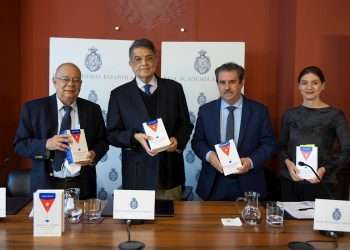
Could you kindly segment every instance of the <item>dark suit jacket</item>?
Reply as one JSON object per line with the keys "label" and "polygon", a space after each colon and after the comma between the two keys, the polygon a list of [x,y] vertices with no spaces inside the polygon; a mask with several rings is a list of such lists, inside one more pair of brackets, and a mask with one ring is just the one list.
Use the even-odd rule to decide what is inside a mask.
{"label": "dark suit jacket", "polygon": [[[32,159],[31,184],[32,191],[39,189],[53,187],[49,177],[52,173],[50,161],[54,155],[54,151],[50,153],[50,159],[48,159],[46,151],[46,140],[57,134],[58,126],[57,104],[56,95],[54,95],[25,103],[20,114],[20,119],[14,142],[15,151],[19,155]],[[100,107],[98,105],[78,97],[77,102],[79,117],[80,127],[85,130],[86,138],[89,150],[95,151],[96,155],[95,161],[98,162],[108,150],[108,143],[106,139],[106,131]],[[95,166],[83,166],[80,173],[81,191],[80,197],[84,198],[91,198],[96,197],[96,171]]]}
{"label": "dark suit jacket", "polygon": [[[237,148],[240,157],[250,157],[255,167],[245,174],[238,175],[238,180],[242,191],[256,191],[260,193],[263,198],[266,192],[263,167],[264,161],[271,157],[276,148],[276,144],[267,108],[263,105],[243,97],[243,101],[241,122],[240,131]],[[205,200],[209,198],[217,175],[221,174],[207,162],[205,158],[208,151],[215,151],[214,145],[220,143],[220,112],[221,98],[200,107],[194,135],[192,141],[192,147],[197,156],[202,160],[202,167],[198,181],[197,190],[198,195]]]}
{"label": "dark suit jacket", "polygon": [[[156,189],[158,184],[163,188],[169,189],[185,183],[184,165],[182,152],[162,152],[153,157],[149,156],[144,150],[133,138],[134,132],[143,132],[142,123],[150,120],[149,114],[143,101],[142,96],[135,79],[118,87],[111,92],[107,117],[107,135],[109,143],[114,146],[122,148],[122,185],[124,189]],[[190,121],[189,114],[182,86],[177,82],[167,79],[157,78],[158,84],[157,117],[162,118],[169,137],[175,137],[178,142],[178,149],[182,151],[185,147],[189,139],[193,126]],[[166,173],[167,179],[158,180],[159,168]]]}

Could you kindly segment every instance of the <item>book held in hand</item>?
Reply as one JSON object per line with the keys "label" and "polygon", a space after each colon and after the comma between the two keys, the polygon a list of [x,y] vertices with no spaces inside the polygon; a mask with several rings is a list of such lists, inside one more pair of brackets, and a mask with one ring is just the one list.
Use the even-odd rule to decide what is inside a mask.
{"label": "book held in hand", "polygon": [[146,135],[152,137],[152,139],[148,141],[151,150],[157,152],[165,151],[171,143],[170,141],[163,122],[161,118],[157,118],[159,119],[149,121],[142,124]]}
{"label": "book held in hand", "polygon": [[296,147],[296,166],[300,172],[299,173],[299,177],[305,179],[311,179],[316,177],[315,175],[309,167],[305,166],[301,166],[297,163],[302,162],[308,165],[310,165],[317,173],[318,165],[318,147],[312,144],[307,144],[309,145],[301,145]]}
{"label": "book held in hand", "polygon": [[239,155],[238,154],[237,149],[233,140],[234,139],[232,139],[227,142],[220,144],[216,144],[215,147],[216,152],[218,156],[220,162],[223,167],[224,174],[225,176],[227,175],[234,174],[238,172],[238,168],[242,166]]}
{"label": "book held in hand", "polygon": [[66,151],[66,158],[69,164],[78,163],[83,164],[83,163],[88,161],[89,159],[87,158],[88,148],[84,129],[72,129],[70,130],[66,130],[65,133],[66,134],[70,135],[71,142],[69,143],[70,149]]}

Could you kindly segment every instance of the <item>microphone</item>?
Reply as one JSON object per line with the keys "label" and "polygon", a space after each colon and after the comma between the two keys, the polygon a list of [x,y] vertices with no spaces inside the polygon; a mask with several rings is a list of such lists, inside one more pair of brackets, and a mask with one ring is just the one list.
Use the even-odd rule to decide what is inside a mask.
{"label": "microphone", "polygon": [[312,170],[312,171],[316,177],[317,177],[320,182],[321,182],[321,179],[317,173],[310,165],[305,163],[301,161],[299,161],[298,164],[300,166],[305,166]]}
{"label": "microphone", "polygon": [[[317,173],[310,165],[305,163],[306,162],[299,161],[297,165],[307,167],[312,170],[313,173],[317,178],[320,182],[321,187],[322,187],[327,194],[329,199],[334,199],[333,195],[332,194],[326,185],[322,182],[320,177]],[[318,231],[323,235],[333,238],[338,238],[344,236],[344,232],[332,231],[322,230]]]}
{"label": "microphone", "polygon": [[118,248],[121,250],[141,250],[145,248],[145,244],[143,242],[131,240],[131,226],[132,222],[129,218],[126,222],[127,226],[128,238],[128,240],[123,242],[119,244]]}

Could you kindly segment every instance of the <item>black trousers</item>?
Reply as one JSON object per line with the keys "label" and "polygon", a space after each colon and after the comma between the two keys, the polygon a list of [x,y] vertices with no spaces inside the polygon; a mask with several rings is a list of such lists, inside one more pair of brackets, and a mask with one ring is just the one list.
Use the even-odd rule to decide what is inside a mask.
{"label": "black trousers", "polygon": [[317,198],[328,199],[333,199],[334,197],[333,188],[334,190],[334,185],[330,183],[324,183],[326,182],[316,184],[312,184],[305,180],[297,182],[290,180],[284,177],[281,177],[281,195],[282,201],[313,201]]}
{"label": "black trousers", "polygon": [[64,190],[70,188],[80,188],[80,176],[76,176],[78,177],[68,178],[62,178],[50,177],[51,183],[53,184],[53,188],[56,189],[62,189]]}
{"label": "black trousers", "polygon": [[208,200],[219,201],[234,201],[239,197],[244,197],[244,192],[241,190],[239,182],[238,177],[233,175],[225,176],[222,174],[216,176],[216,177],[212,190],[209,196]]}

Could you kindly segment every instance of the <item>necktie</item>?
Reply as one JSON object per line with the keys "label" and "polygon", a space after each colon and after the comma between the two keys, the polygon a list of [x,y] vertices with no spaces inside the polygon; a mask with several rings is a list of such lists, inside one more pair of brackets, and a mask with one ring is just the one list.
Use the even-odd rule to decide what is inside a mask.
{"label": "necktie", "polygon": [[151,94],[150,90],[151,86],[150,84],[145,84],[147,85],[144,85],[145,94],[150,95]]}
{"label": "necktie", "polygon": [[[65,112],[65,113],[62,119],[60,130],[60,134],[64,131],[70,129],[71,127],[71,114],[70,116],[71,110],[72,108],[69,106],[64,106],[63,108]],[[65,152],[57,150],[56,149],[54,160],[52,165],[54,170],[56,171],[60,171],[61,169],[61,167],[65,159]]]}
{"label": "necktie", "polygon": [[65,112],[65,113],[62,119],[60,131],[61,132],[65,130],[67,130],[71,128],[71,117],[70,112],[71,114],[72,107],[68,106],[64,106],[63,108]]}
{"label": "necktie", "polygon": [[237,108],[233,106],[228,106],[227,108],[229,112],[229,114],[227,118],[226,135],[226,141],[231,140],[229,139],[234,139],[234,110]]}

